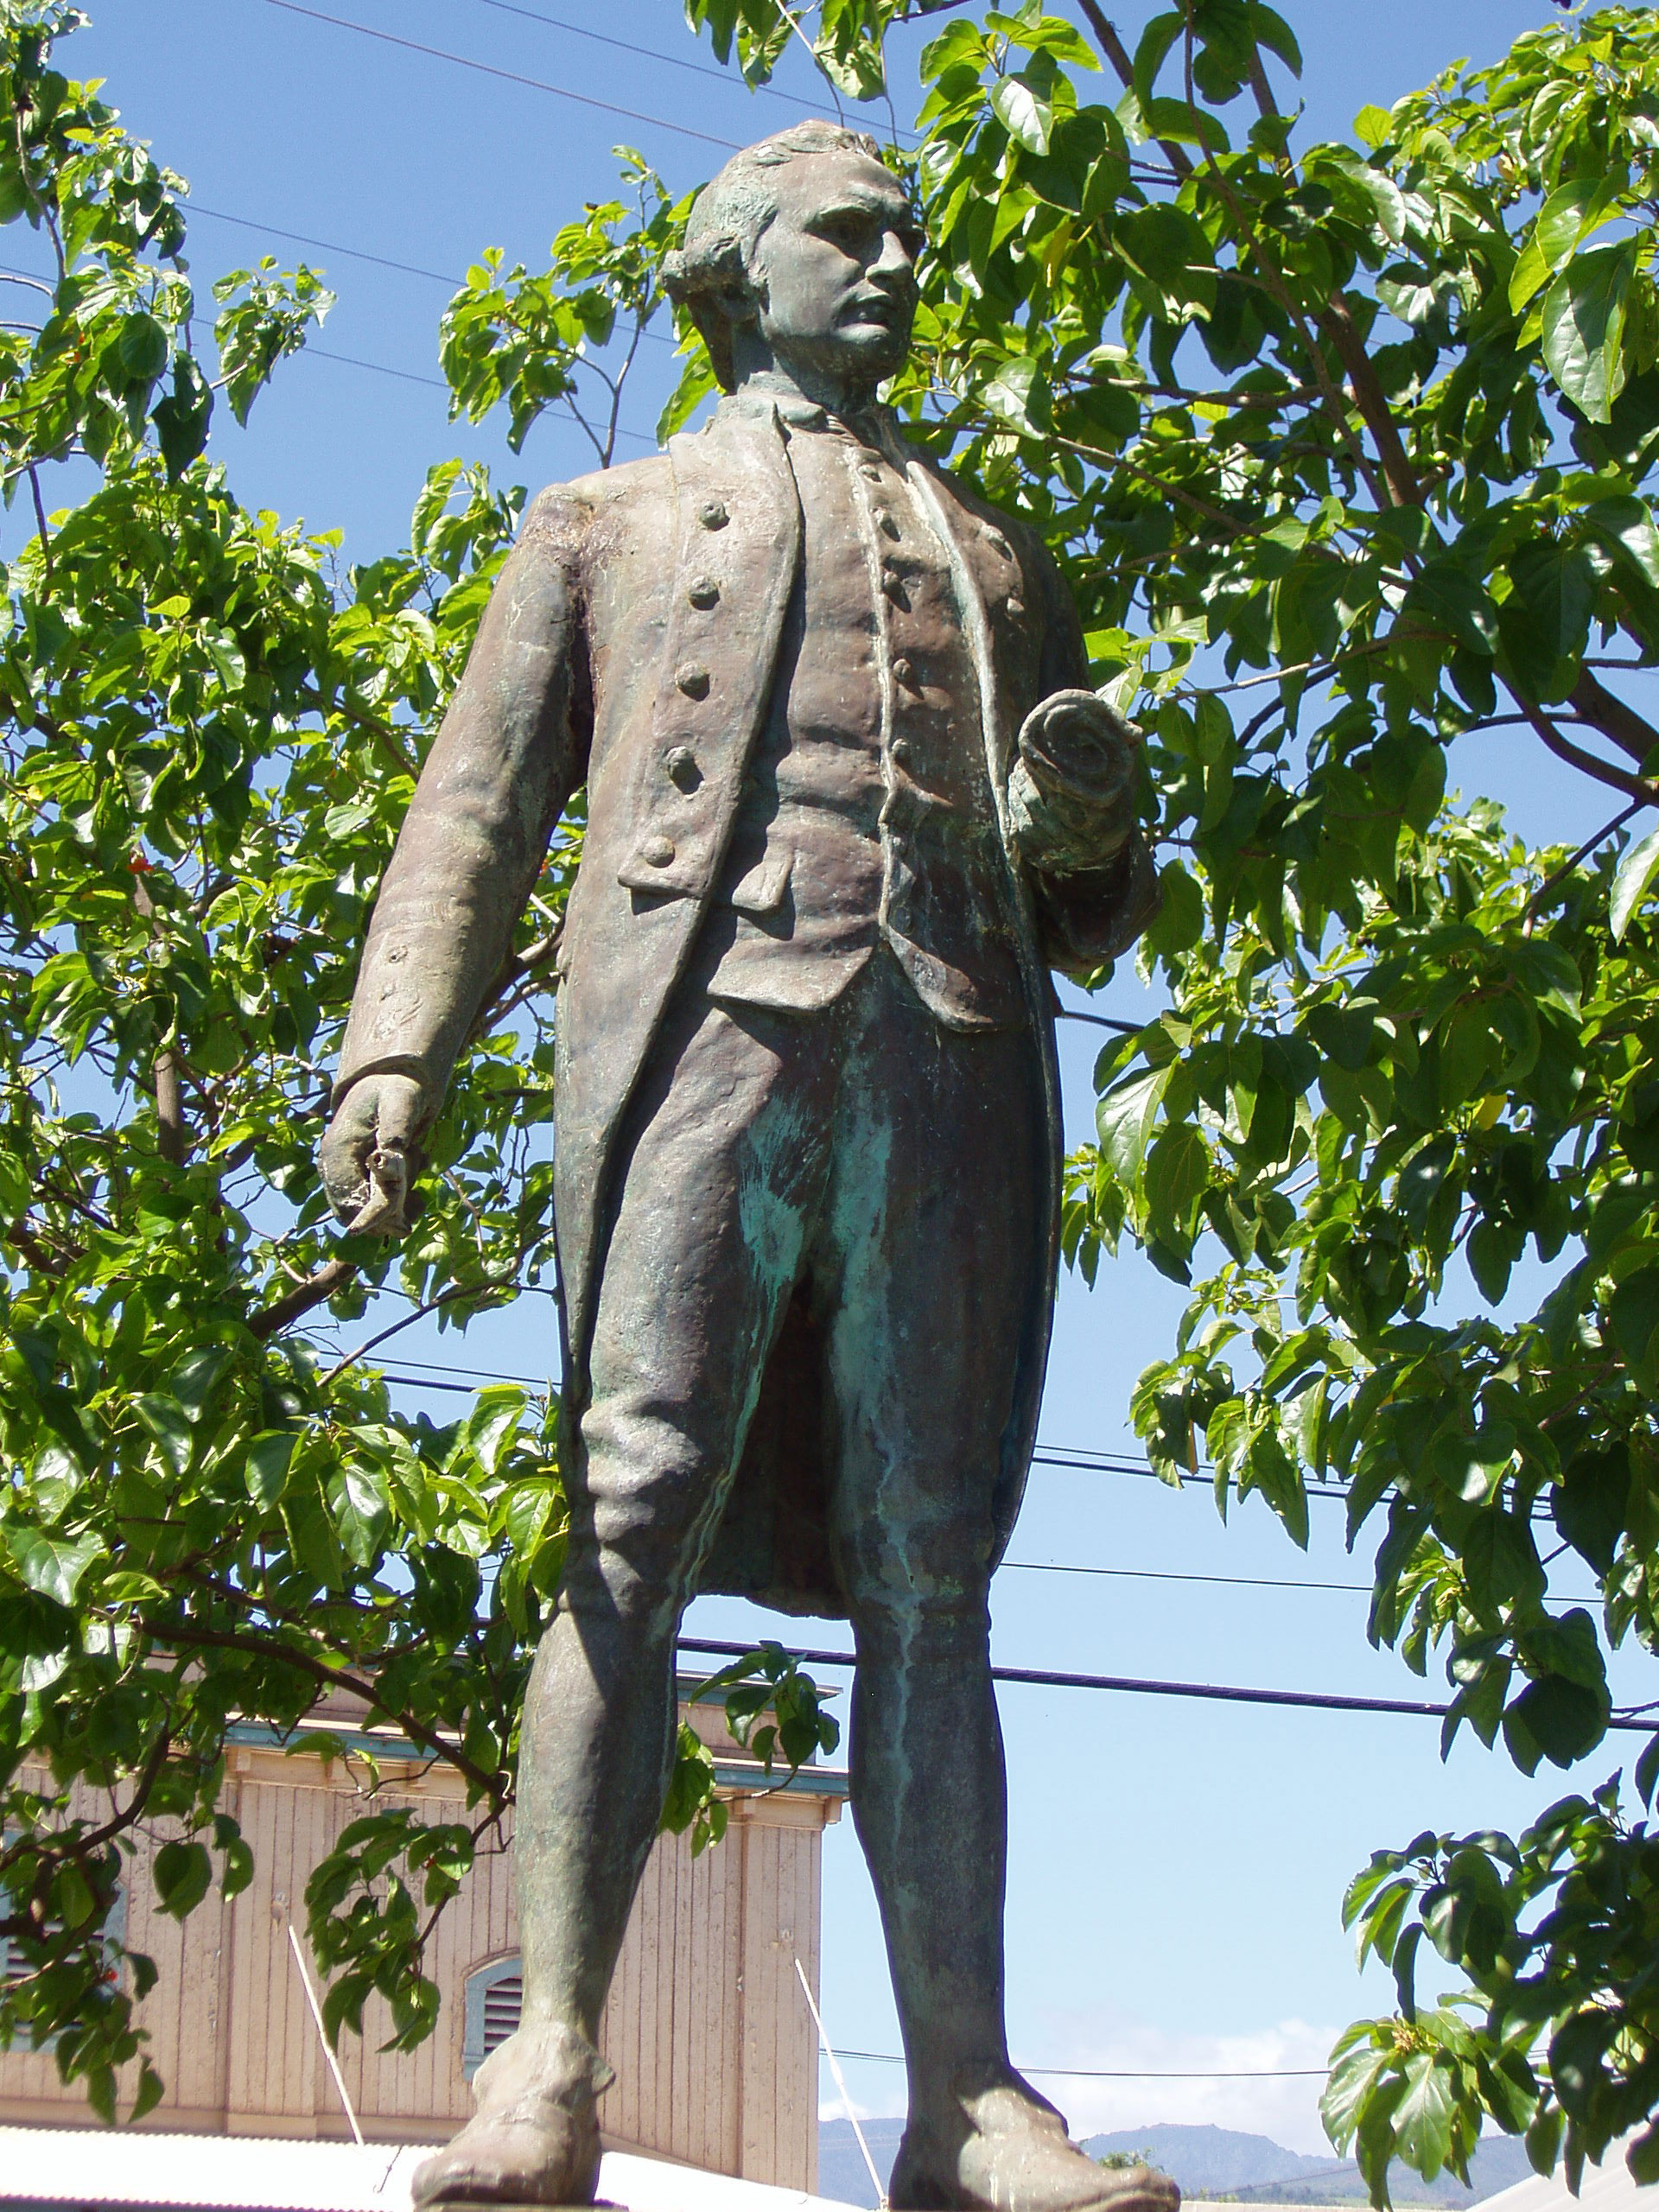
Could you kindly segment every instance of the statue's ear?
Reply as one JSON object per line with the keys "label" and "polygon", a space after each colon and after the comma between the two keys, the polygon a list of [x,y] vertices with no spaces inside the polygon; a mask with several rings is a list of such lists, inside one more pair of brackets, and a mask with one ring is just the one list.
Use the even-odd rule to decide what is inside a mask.
{"label": "statue's ear", "polygon": [[753,322],[767,302],[767,289],[764,272],[752,265],[741,272],[734,270],[715,296],[721,313],[734,329]]}

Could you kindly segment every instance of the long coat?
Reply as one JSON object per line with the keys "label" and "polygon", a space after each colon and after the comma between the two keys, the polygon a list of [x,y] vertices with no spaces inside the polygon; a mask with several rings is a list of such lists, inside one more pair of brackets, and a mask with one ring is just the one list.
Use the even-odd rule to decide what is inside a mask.
{"label": "long coat", "polygon": [[[376,904],[341,1056],[336,1096],[363,1073],[401,1070],[439,1096],[485,994],[501,971],[556,822],[584,779],[588,791],[586,840],[560,945],[554,1216],[561,1266],[567,1437],[576,1440],[618,1131],[714,893],[769,699],[802,544],[802,517],[779,419],[768,410],[727,410],[655,457],[541,493],[494,588],[467,666],[417,787]],[[1148,856],[1137,834],[1098,873],[1047,879],[1021,864],[1008,835],[1004,801],[1019,725],[1039,698],[1087,682],[1078,620],[1056,569],[1034,536],[893,440],[890,448],[946,542],[978,677],[981,712],[963,715],[963,741],[984,745],[1001,817],[1031,1020],[1042,1052],[1049,1137],[1040,1280],[1033,1280],[996,1498],[997,1557],[1013,1528],[1034,1440],[1058,1260],[1061,1135],[1049,967],[1091,968],[1133,940],[1156,901]],[[844,1612],[823,1536],[824,1472],[810,1426],[762,1418],[702,1583],[804,1611]],[[701,779],[669,772],[690,748]]]}

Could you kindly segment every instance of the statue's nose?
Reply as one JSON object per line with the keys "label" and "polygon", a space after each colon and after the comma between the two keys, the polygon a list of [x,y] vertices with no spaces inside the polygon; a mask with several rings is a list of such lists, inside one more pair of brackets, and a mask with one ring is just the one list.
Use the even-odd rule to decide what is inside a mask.
{"label": "statue's nose", "polygon": [[903,241],[896,232],[889,231],[884,237],[881,253],[868,273],[873,280],[883,282],[890,288],[896,289],[908,285],[913,281],[914,267],[912,257]]}

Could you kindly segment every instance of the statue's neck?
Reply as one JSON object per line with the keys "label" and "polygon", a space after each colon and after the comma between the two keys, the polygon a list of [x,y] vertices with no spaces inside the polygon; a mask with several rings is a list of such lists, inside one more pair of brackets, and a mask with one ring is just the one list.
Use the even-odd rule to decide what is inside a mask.
{"label": "statue's neck", "polygon": [[816,369],[812,365],[779,362],[757,334],[740,331],[734,350],[734,391],[747,397],[802,401],[824,409],[839,418],[849,419],[867,414],[875,403],[876,384],[866,379],[849,380]]}

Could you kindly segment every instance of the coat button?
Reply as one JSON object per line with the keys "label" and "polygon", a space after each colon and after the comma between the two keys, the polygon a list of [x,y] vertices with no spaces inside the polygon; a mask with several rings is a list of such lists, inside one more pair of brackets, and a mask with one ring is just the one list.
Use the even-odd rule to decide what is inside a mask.
{"label": "coat button", "polygon": [[703,527],[710,531],[717,531],[726,526],[729,519],[728,511],[724,503],[716,499],[706,503],[699,509],[699,519]]}
{"label": "coat button", "polygon": [[664,756],[664,764],[667,775],[678,789],[688,793],[696,789],[702,781],[702,775],[695,755],[690,746],[677,745],[670,749]]}
{"label": "coat button", "polygon": [[711,684],[708,670],[700,664],[687,663],[677,671],[675,680],[677,687],[685,696],[695,700],[701,700],[708,695]]}
{"label": "coat button", "polygon": [[872,482],[880,482],[882,474],[880,465],[867,461],[860,465],[859,474],[866,480]]}
{"label": "coat button", "polygon": [[641,857],[646,864],[653,868],[665,868],[671,864],[676,855],[676,849],[672,841],[665,836],[658,833],[645,840],[640,849]]}
{"label": "coat button", "polygon": [[719,583],[713,576],[699,575],[691,581],[687,590],[690,605],[700,609],[711,609],[718,601],[721,594]]}
{"label": "coat button", "polygon": [[1007,537],[1001,532],[994,529],[988,529],[985,533],[987,541],[993,550],[1004,559],[1013,558],[1012,548]]}
{"label": "coat button", "polygon": [[1026,611],[1024,602],[1016,595],[1010,595],[1006,603],[1006,610],[1008,616],[1016,620],[1023,617]]}
{"label": "coat button", "polygon": [[892,664],[892,672],[896,682],[907,689],[916,687],[916,671],[913,664],[908,657],[900,655],[895,658]]}

